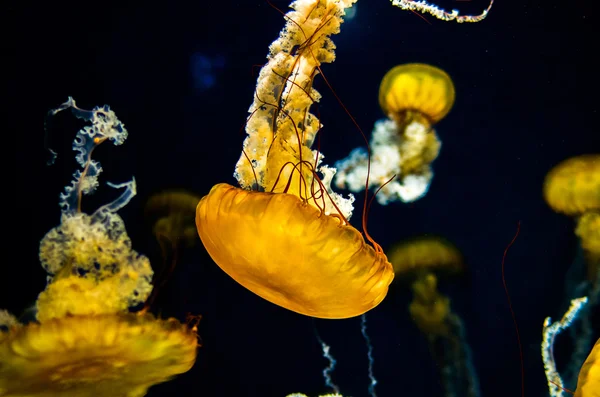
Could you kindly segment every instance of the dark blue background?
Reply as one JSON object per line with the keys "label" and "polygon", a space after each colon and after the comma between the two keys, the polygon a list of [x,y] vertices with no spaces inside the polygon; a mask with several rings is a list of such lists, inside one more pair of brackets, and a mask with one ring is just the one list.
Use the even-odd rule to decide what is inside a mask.
{"label": "dark blue background", "polygon": [[[521,221],[521,232],[507,259],[507,279],[523,342],[527,396],[547,393],[539,351],[543,317],[563,314],[565,273],[577,250],[573,220],[550,211],[540,194],[544,175],[553,165],[570,156],[600,151],[597,122],[599,81],[595,57],[598,16],[592,15],[591,2],[547,0],[498,0],[485,22],[474,24],[443,23],[427,15],[430,25],[412,13],[393,8],[386,0],[359,0],[356,15],[333,40],[338,46],[336,63],[323,66],[324,74],[363,130],[367,132],[382,115],[377,102],[378,84],[386,70],[399,63],[422,62],[440,66],[453,77],[458,97],[452,112],[437,126],[443,149],[434,164],[435,178],[427,196],[414,204],[374,205],[369,217],[369,231],[384,248],[415,234],[434,233],[447,237],[463,251],[470,271],[459,283],[443,286],[465,322],[484,396],[515,396],[520,394],[519,357],[514,328],[501,282],[501,255]],[[9,34],[3,38],[6,87],[3,91],[4,153],[14,153],[4,166],[5,231],[3,268],[0,278],[0,305],[18,314],[31,304],[46,283],[36,255],[40,238],[59,222],[58,195],[76,167],[69,146],[79,125],[65,117],[55,122],[50,141],[60,157],[55,166],[46,168],[43,125],[46,112],[73,96],[84,109],[108,103],[131,133],[123,147],[101,146],[96,155],[106,170],[101,181],[121,182],[135,175],[139,194],[122,212],[135,248],[159,264],[159,253],[141,209],[149,194],[168,188],[185,188],[203,196],[217,182],[235,183],[232,175],[244,136],[243,128],[260,65],[285,21],[265,0],[246,1],[100,2],[79,3],[18,1],[2,3]],[[203,315],[199,330],[203,342],[195,368],[175,380],[152,389],[149,396],[282,396],[298,390],[313,396],[325,392],[321,371],[326,365],[313,332],[313,324],[339,361],[333,377],[345,395],[367,396],[367,350],[360,334],[360,320],[313,320],[279,308],[251,294],[225,275],[199,245],[183,254],[181,262],[156,303],[156,312],[183,319],[187,311]],[[405,395],[442,396],[441,386],[426,343],[407,316],[409,293],[393,286],[385,301],[367,315],[373,346],[379,397]],[[317,109],[323,123],[321,149],[330,165],[364,141],[320,77],[316,85],[324,97]],[[468,2],[443,1],[440,6],[477,14],[488,4],[475,0]],[[91,210],[114,194],[106,187],[84,203]],[[276,1],[274,5],[287,12],[287,1]],[[358,210],[352,220],[359,226]]]}

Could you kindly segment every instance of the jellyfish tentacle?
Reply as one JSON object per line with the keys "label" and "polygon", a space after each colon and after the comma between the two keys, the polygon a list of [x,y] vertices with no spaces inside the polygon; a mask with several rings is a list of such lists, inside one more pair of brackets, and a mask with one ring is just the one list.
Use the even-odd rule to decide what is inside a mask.
{"label": "jellyfish tentacle", "polygon": [[459,15],[459,11],[454,9],[450,13],[440,8],[433,4],[430,4],[424,0],[392,0],[392,5],[396,6],[404,10],[416,11],[430,14],[436,18],[445,21],[455,21],[458,23],[472,23],[479,22],[486,18],[495,0],[491,0],[488,6],[480,15]]}

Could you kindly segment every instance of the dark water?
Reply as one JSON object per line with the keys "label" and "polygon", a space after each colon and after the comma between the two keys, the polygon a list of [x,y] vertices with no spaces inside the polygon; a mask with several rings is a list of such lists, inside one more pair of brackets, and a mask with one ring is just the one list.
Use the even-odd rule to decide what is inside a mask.
{"label": "dark water", "polygon": [[[454,79],[457,95],[454,109],[436,128],[444,145],[434,165],[435,176],[428,196],[412,204],[374,205],[369,217],[369,231],[384,248],[405,238],[424,233],[440,234],[454,242],[465,256],[470,271],[459,282],[443,286],[464,321],[483,396],[517,396],[520,392],[519,356],[514,329],[502,284],[500,265],[503,251],[521,223],[520,235],[507,256],[506,275],[523,342],[527,396],[545,395],[546,387],[539,351],[543,318],[563,314],[565,274],[578,253],[573,220],[551,211],[542,199],[541,188],[546,171],[562,160],[578,154],[599,152],[597,66],[593,61],[598,19],[589,2],[529,1],[497,1],[486,20],[477,24],[444,23],[428,16],[428,23],[412,13],[395,9],[385,0],[359,0],[356,15],[334,39],[338,49],[336,63],[322,67],[326,77],[363,130],[368,131],[382,115],[377,102],[379,82],[386,70],[399,63],[422,62],[442,67]],[[45,275],[36,258],[40,238],[59,221],[58,195],[74,170],[70,145],[77,124],[60,118],[53,129],[52,146],[60,154],[56,165],[47,168],[43,125],[46,112],[73,96],[83,108],[108,103],[131,132],[123,147],[101,147],[96,154],[106,170],[102,181],[121,182],[135,175],[139,195],[122,212],[135,248],[158,263],[161,257],[142,214],[143,203],[150,194],[168,188],[184,188],[204,195],[217,182],[235,183],[231,173],[240,154],[244,125],[260,66],[283,24],[283,17],[264,0],[233,2],[119,2],[35,5],[25,2],[2,5],[12,33],[5,38],[8,88],[3,90],[4,152],[14,154],[4,167],[5,237],[0,306],[21,314],[45,284]],[[152,389],[149,396],[281,396],[298,391],[313,395],[326,392],[321,373],[326,364],[314,333],[314,326],[339,362],[333,377],[345,396],[368,396],[367,350],[360,332],[360,320],[312,320],[265,302],[226,277],[200,245],[183,253],[179,265],[156,303],[162,314],[182,318],[188,311],[204,316],[199,329],[203,343],[195,368],[171,382]],[[408,292],[393,287],[385,301],[367,315],[379,397],[404,395],[441,396],[443,392],[427,343],[407,316]],[[315,82],[323,97],[317,111],[324,125],[321,147],[330,165],[364,141],[322,80]],[[445,8],[477,13],[487,6],[483,1],[438,3]],[[104,188],[95,200],[102,202],[111,192]],[[274,4],[286,11],[285,0]]]}

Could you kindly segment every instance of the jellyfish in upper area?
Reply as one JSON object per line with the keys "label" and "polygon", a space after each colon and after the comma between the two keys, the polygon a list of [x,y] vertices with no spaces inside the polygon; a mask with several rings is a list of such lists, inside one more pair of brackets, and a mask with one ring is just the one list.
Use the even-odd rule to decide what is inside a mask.
{"label": "jellyfish in upper area", "polygon": [[358,230],[349,224],[354,197],[343,198],[329,187],[336,170],[322,164],[323,152],[310,148],[322,126],[318,118],[309,111],[311,105],[319,100],[320,94],[311,86],[322,64],[334,61],[334,46],[329,36],[339,32],[345,10],[356,0],[300,0],[291,4],[293,10],[286,15],[287,22],[278,39],[271,44],[268,62],[261,70],[246,126],[247,137],[234,174],[241,188],[219,183],[198,203],[196,220],[199,236],[212,259],[228,274],[247,289],[275,304],[305,315],[322,318],[346,318],[360,315],[377,306],[385,297],[393,277],[392,267],[379,245],[365,232],[369,245]]}
{"label": "jellyfish in upper area", "polygon": [[388,118],[376,122],[370,144],[371,158],[368,162],[368,151],[363,148],[356,149],[345,159],[338,162],[336,166],[339,170],[335,178],[336,186],[356,192],[364,188],[364,181],[369,174],[369,185],[374,188],[382,187],[377,196],[378,202],[382,204],[398,200],[405,202],[412,202],[424,196],[428,191],[433,175],[431,164],[438,156],[441,144],[433,126],[445,117],[454,104],[455,92],[453,82],[447,73],[436,67],[427,64],[411,63],[396,66],[386,73],[381,82],[379,94],[379,103],[382,110]]}
{"label": "jellyfish in upper area", "polygon": [[459,315],[452,311],[449,297],[438,290],[438,280],[460,275],[465,272],[464,260],[461,253],[452,243],[438,236],[426,235],[401,242],[390,250],[390,260],[393,265],[396,276],[396,282],[410,284],[413,294],[413,299],[409,306],[409,311],[412,319],[420,330],[427,338],[432,355],[439,367],[446,395],[479,396],[478,378],[472,363],[470,346],[467,341],[463,322]]}
{"label": "jellyfish in upper area", "polygon": [[146,308],[152,304],[157,294],[167,281],[174,269],[180,257],[181,249],[193,247],[198,241],[198,236],[195,224],[195,210],[200,198],[191,192],[180,190],[166,190],[150,196],[145,205],[144,212],[145,218],[152,226],[152,231],[160,247],[162,260],[161,270],[159,274],[155,274],[154,281],[155,288],[146,303]]}
{"label": "jellyfish in upper area", "polygon": [[94,149],[106,139],[121,145],[127,136],[127,131],[108,106],[94,108],[90,111],[77,108],[73,98],[49,114],[69,109],[79,118],[92,123],[79,131],[73,145],[77,161],[83,168],[75,172],[73,181],[60,196],[61,224],[47,233],[40,243],[39,258],[48,275],[48,284],[36,301],[37,321],[24,325],[0,310],[0,396],[90,396],[144,396],[151,385],[163,382],[190,369],[195,361],[198,343],[195,324],[190,327],[174,319],[158,319],[144,311],[133,312],[151,293],[152,268],[147,258],[133,250],[123,222],[117,211],[126,205],[136,193],[134,181],[110,186],[124,190],[117,199],[88,214],[81,211],[81,196],[94,192],[98,185],[98,176],[102,170],[99,163],[90,157]]}

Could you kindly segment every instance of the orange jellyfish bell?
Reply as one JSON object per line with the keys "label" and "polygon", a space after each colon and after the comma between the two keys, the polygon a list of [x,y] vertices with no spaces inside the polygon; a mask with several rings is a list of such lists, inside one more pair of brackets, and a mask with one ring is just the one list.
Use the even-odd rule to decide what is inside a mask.
{"label": "orange jellyfish bell", "polygon": [[600,396],[600,338],[595,344],[590,354],[584,363],[580,371],[578,379],[577,388],[575,392],[575,397],[596,397]]}
{"label": "orange jellyfish bell", "polygon": [[321,164],[324,156],[321,151],[310,149],[322,125],[317,117],[310,113],[310,106],[321,97],[312,85],[322,63],[334,61],[334,46],[329,37],[339,31],[345,8],[352,6],[353,0],[308,0],[291,3],[294,10],[286,15],[286,25],[277,40],[271,44],[267,63],[261,70],[246,126],[247,136],[234,174],[241,188],[223,184],[216,185],[198,204],[196,218],[198,232],[205,247],[217,265],[244,287],[275,304],[299,313],[320,318],[346,318],[361,315],[383,301],[394,275],[392,267],[380,247],[365,233],[374,246],[367,245],[360,232],[348,224],[354,197],[344,198],[329,187],[336,170]]}
{"label": "orange jellyfish bell", "polygon": [[59,397],[108,397],[121,396],[140,397],[146,395],[150,386],[167,381],[175,376],[188,371],[194,365],[198,344],[196,332],[175,319],[163,320],[157,319],[151,314],[118,313],[100,315],[74,316],[52,319],[45,322],[13,327],[9,332],[0,332],[0,396]]}
{"label": "orange jellyfish bell", "polygon": [[366,244],[361,234],[352,226],[340,224],[339,219],[321,214],[319,210],[302,202],[298,197],[290,194],[277,194],[243,190],[226,184],[220,184],[213,187],[210,193],[201,200],[197,209],[197,225],[200,236],[207,250],[213,259],[225,272],[242,285],[263,298],[295,312],[319,318],[346,318],[359,315],[378,305],[383,299],[393,278],[393,271],[385,255]]}
{"label": "orange jellyfish bell", "polygon": [[448,74],[439,68],[430,65],[417,63],[399,65],[388,71],[382,80],[379,93],[379,102],[383,112],[391,118],[396,120],[405,118],[407,112],[415,112],[425,117],[431,124],[435,124],[445,117],[452,107],[455,99],[455,89],[452,81]]}

